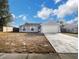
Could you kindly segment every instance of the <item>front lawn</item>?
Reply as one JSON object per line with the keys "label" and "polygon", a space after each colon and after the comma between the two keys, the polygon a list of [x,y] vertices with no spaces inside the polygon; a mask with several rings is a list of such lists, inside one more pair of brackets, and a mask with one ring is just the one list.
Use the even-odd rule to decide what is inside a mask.
{"label": "front lawn", "polygon": [[16,53],[53,53],[56,51],[54,49],[50,44],[44,35],[45,34],[35,33],[0,33],[0,52],[4,52],[5,54],[5,52],[9,53],[13,53],[11,52]]}

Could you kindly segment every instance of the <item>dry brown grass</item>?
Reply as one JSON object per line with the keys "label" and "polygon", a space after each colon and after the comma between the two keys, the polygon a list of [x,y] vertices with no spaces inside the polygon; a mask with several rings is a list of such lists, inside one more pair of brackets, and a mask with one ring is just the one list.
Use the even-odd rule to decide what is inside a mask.
{"label": "dry brown grass", "polygon": [[18,53],[16,52],[21,53],[53,53],[56,51],[54,49],[50,44],[44,35],[39,33],[0,33],[0,52],[9,52],[9,53],[13,52]]}

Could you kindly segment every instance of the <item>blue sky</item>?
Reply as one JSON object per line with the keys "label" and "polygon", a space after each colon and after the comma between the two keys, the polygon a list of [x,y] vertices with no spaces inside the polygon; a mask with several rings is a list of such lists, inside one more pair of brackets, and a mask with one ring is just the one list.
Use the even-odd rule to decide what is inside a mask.
{"label": "blue sky", "polygon": [[77,5],[77,1],[73,0],[9,0],[9,5],[10,11],[13,17],[13,21],[11,23],[12,26],[16,26],[16,27],[27,22],[41,23],[44,22],[51,20],[54,21],[60,20],[64,20],[64,21],[69,23],[74,21],[78,19],[78,16],[77,11],[78,13],[77,7],[78,9]]}

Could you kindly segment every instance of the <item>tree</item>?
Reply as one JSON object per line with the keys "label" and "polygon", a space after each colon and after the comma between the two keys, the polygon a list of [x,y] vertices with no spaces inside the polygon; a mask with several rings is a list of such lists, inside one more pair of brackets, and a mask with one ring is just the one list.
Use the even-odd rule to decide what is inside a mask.
{"label": "tree", "polygon": [[9,9],[8,0],[0,0],[0,26],[3,26],[1,27],[6,26],[7,26],[10,21],[11,23],[11,15],[9,11]]}
{"label": "tree", "polygon": [[57,22],[60,24],[60,28],[61,32],[65,32],[65,27],[64,29],[65,24],[65,20],[62,19]]}

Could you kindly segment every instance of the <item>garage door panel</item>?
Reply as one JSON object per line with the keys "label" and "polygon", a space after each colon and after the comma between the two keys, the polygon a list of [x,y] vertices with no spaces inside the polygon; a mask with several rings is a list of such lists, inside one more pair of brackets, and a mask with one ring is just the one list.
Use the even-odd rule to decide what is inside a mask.
{"label": "garage door panel", "polygon": [[51,25],[53,26],[42,26],[42,32],[45,33],[57,33],[59,31],[59,27],[57,26],[55,26]]}

